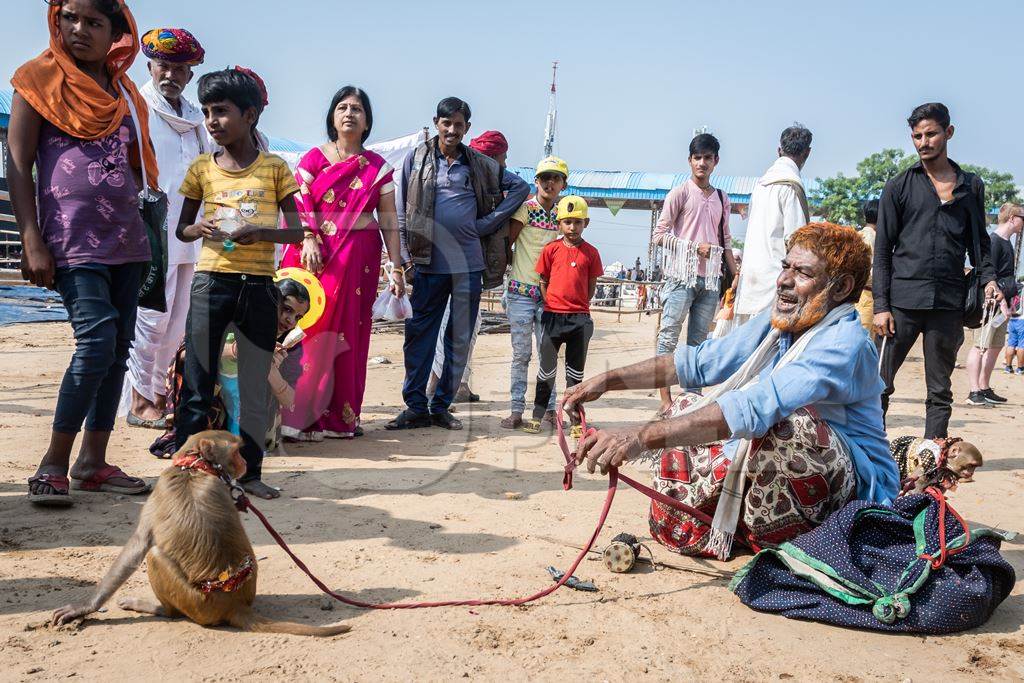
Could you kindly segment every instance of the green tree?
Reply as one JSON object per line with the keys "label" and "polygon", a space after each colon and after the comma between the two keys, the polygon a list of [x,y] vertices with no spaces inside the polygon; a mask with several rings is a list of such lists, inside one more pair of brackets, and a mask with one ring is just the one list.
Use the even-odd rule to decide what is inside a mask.
{"label": "green tree", "polygon": [[[817,212],[828,220],[839,224],[856,225],[861,222],[860,207],[865,200],[879,197],[886,182],[918,161],[916,154],[909,154],[900,149],[888,148],[867,157],[857,164],[857,176],[846,176],[840,173],[833,177],[817,179],[818,186],[811,196],[811,200],[817,207]],[[964,164],[964,170],[978,174],[986,184],[986,206],[990,213],[1009,200],[1020,204],[1020,197],[1012,175],[981,167]]]}
{"label": "green tree", "polygon": [[985,196],[987,209],[990,213],[997,210],[1003,204],[1009,202],[1020,204],[1021,198],[1018,188],[1011,173],[1005,173],[974,165],[965,164],[961,167],[967,171],[979,175],[985,184]]}

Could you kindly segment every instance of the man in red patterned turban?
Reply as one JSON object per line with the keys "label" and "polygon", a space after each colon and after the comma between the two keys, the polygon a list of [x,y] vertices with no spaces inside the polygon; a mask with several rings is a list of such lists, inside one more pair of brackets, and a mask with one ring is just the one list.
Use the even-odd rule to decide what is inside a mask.
{"label": "man in red patterned turban", "polygon": [[[180,212],[182,197],[177,190],[191,161],[200,154],[211,151],[200,108],[183,96],[183,90],[193,77],[193,66],[202,62],[205,54],[197,39],[187,30],[175,28],[158,28],[147,32],[141,39],[142,51],[149,59],[148,68],[151,78],[139,89],[150,110],[150,136],[161,172],[160,179],[169,199],[168,217],[175,221]],[[167,232],[166,313],[141,308],[136,320],[135,342],[130,352],[121,410],[130,426],[161,429],[167,425],[164,418],[167,370],[183,337],[189,301],[188,294],[200,243],[185,244],[179,240],[172,229]]]}

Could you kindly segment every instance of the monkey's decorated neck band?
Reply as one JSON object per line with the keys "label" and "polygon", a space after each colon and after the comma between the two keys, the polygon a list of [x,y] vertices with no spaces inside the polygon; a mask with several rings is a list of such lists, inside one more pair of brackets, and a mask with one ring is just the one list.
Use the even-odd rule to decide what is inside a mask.
{"label": "monkey's decorated neck band", "polygon": [[946,438],[941,438],[933,439],[938,445],[940,450],[937,459],[937,466],[941,467],[945,466],[948,459],[948,454],[951,447],[957,443],[963,441],[963,439],[958,437],[950,437]]}
{"label": "monkey's decorated neck band", "polygon": [[221,476],[218,468],[208,461],[204,459],[198,451],[192,451],[175,457],[172,461],[172,465],[183,469],[194,469],[217,477]]}
{"label": "monkey's decorated neck band", "polygon": [[195,587],[205,594],[216,592],[233,592],[251,576],[255,568],[252,557],[246,557],[240,566],[232,573],[228,571],[221,572],[216,579],[200,581],[195,583]]}

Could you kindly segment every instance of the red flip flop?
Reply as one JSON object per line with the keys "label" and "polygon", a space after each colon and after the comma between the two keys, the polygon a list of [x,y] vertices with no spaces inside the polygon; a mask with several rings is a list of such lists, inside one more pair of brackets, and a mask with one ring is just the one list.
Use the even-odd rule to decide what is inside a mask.
{"label": "red flip flop", "polygon": [[[69,493],[69,481],[66,476],[44,473],[28,478],[29,490],[28,498],[31,503],[43,506],[56,507],[64,507],[71,506],[74,502]],[[49,486],[55,492],[51,493],[33,493],[31,485],[39,481]]]}
{"label": "red flip flop", "polygon": [[83,480],[72,478],[70,487],[79,490],[93,492],[102,492],[132,495],[145,493],[150,490],[150,485],[140,479],[137,484],[130,486],[119,485],[110,483],[109,480],[114,478],[137,479],[126,474],[118,466],[108,465],[95,473],[89,480]]}

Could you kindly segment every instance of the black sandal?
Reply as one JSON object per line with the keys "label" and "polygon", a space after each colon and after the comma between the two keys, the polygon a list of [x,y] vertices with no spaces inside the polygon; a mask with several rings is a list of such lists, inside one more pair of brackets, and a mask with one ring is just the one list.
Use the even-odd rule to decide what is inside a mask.
{"label": "black sandal", "polygon": [[439,426],[449,430],[463,430],[463,423],[452,415],[450,411],[444,411],[446,412],[432,414],[430,415],[431,423],[435,426]]}
{"label": "black sandal", "polygon": [[385,429],[390,430],[397,430],[414,429],[430,427],[432,424],[431,415],[416,413],[406,408],[395,418],[385,425]]}

